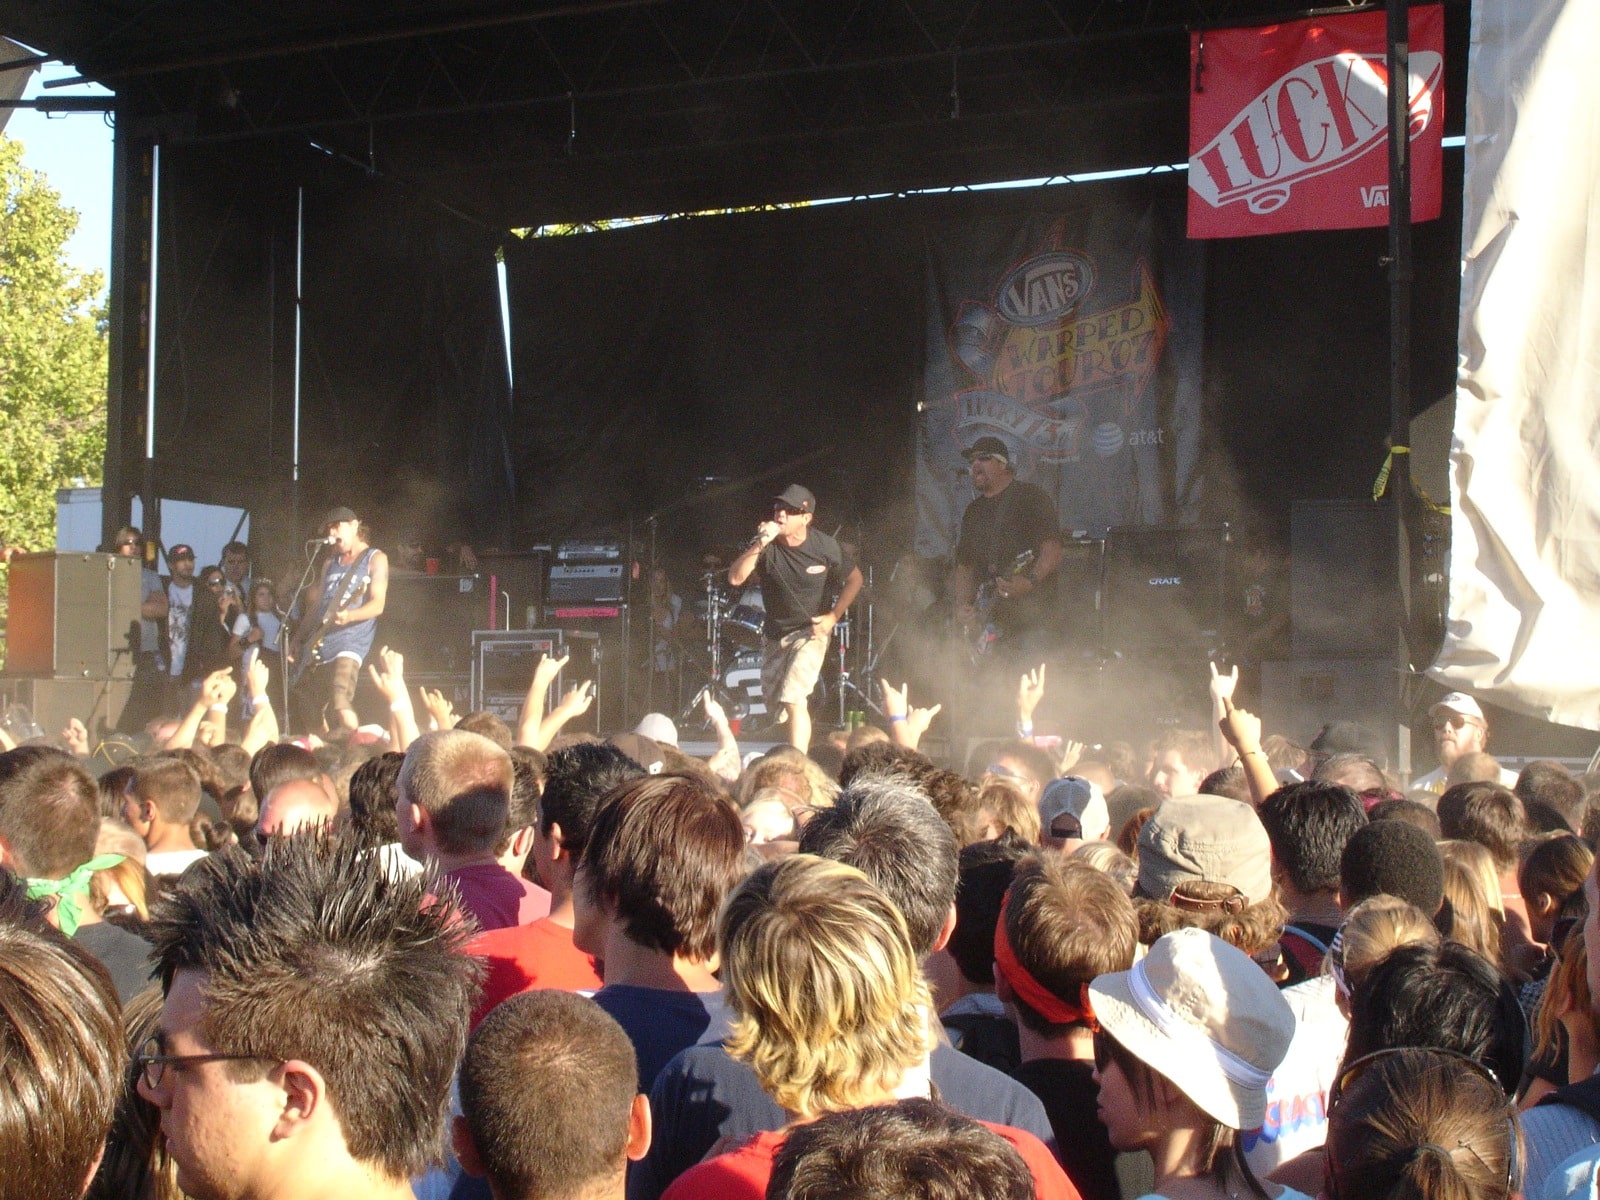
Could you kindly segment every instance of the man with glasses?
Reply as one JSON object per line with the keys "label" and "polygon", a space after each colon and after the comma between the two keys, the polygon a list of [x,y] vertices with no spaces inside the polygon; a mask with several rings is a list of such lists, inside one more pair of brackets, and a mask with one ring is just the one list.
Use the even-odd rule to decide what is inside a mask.
{"label": "man with glasses", "polygon": [[[1471,695],[1453,691],[1431,707],[1430,712],[1439,764],[1437,769],[1412,781],[1411,791],[1423,790],[1439,796],[1446,790],[1446,782],[1450,771],[1457,761],[1470,754],[1485,752],[1488,738],[1487,723],[1481,707]],[[1501,767],[1499,782],[1507,788],[1515,787],[1517,774]]]}
{"label": "man with glasses", "polygon": [[781,707],[791,744],[804,752],[809,750],[811,725],[808,701],[819,674],[835,626],[851,606],[862,585],[862,574],[831,536],[811,528],[817,501],[809,490],[795,483],[775,497],[772,518],[761,523],[755,536],[729,568],[729,583],[736,588],[744,585],[754,573],[760,575],[766,615],[763,633],[762,690],[769,707]]}
{"label": "man with glasses", "polygon": [[194,1200],[308,1200],[319,1197],[411,1200],[410,1180],[439,1157],[453,1071],[464,1050],[468,1014],[477,990],[478,966],[460,950],[470,931],[449,891],[430,897],[435,876],[397,878],[361,847],[306,834],[270,842],[260,862],[234,848],[186,875],[153,910],[151,927],[165,998],[157,1034],[139,1050],[139,1095],[157,1107],[180,1189]]}

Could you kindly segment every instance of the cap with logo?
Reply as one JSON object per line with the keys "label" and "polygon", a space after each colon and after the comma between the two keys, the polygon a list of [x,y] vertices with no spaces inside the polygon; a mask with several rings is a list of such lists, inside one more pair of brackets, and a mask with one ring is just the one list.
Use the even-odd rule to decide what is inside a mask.
{"label": "cap with logo", "polygon": [[178,543],[169,548],[166,556],[169,562],[178,559],[195,559],[195,552],[189,544]]}
{"label": "cap with logo", "polygon": [[1453,692],[1448,694],[1429,708],[1430,716],[1446,711],[1456,713],[1479,723],[1484,723],[1485,719],[1482,709],[1474,697],[1462,692]]}
{"label": "cap with logo", "polygon": [[802,513],[815,513],[816,499],[810,490],[798,484],[791,484],[781,493],[773,497],[774,501],[793,512]]}

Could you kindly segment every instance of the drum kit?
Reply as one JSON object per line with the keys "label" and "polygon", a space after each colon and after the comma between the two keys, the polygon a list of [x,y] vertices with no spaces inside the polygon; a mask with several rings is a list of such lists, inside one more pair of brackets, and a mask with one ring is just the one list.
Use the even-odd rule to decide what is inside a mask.
{"label": "drum kit", "polygon": [[[762,649],[765,606],[759,581],[753,580],[740,589],[729,586],[725,570],[709,570],[701,576],[703,593],[691,606],[703,633],[704,642],[681,640],[686,678],[697,672],[701,683],[678,716],[680,726],[704,721],[703,702],[708,691],[723,707],[730,721],[762,729],[773,727],[777,714],[766,704],[761,681]],[[852,611],[836,625],[831,650],[836,669],[823,673],[824,704],[837,710],[837,722],[843,727],[851,710],[883,710],[871,696],[870,680],[895,631],[875,647],[869,566],[863,570],[868,579]],[[852,662],[861,665],[859,673],[851,671]],[[857,674],[868,687],[857,684]]]}

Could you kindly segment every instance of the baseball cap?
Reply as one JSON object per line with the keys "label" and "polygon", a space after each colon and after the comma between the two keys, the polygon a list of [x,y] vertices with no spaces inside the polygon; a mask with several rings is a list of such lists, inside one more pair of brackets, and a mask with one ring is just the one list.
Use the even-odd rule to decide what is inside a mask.
{"label": "baseball cap", "polygon": [[357,514],[347,506],[337,506],[329,510],[325,515],[322,523],[324,526],[359,520]]}
{"label": "baseball cap", "polygon": [[660,774],[664,768],[665,764],[661,745],[649,737],[630,732],[617,734],[608,739],[609,743],[640,766],[649,774]]}
{"label": "baseball cap", "polygon": [[1038,807],[1043,831],[1048,835],[1056,818],[1068,813],[1079,820],[1082,841],[1093,841],[1103,839],[1109,831],[1110,820],[1107,806],[1101,788],[1091,781],[1075,775],[1051,780],[1041,792]]}
{"label": "baseball cap", "polygon": [[782,504],[791,511],[801,513],[815,513],[816,499],[811,491],[799,484],[791,484],[781,493],[773,497],[776,502]]}
{"label": "baseball cap", "polygon": [[1295,1016],[1275,984],[1251,957],[1206,931],[1191,926],[1160,937],[1131,970],[1099,976],[1088,987],[1095,1020],[1124,1048],[1167,1078],[1207,1114],[1235,1131],[1259,1128],[1265,1120],[1267,1084],[1286,1055],[1296,1027]]}
{"label": "baseball cap", "polygon": [[1474,697],[1462,692],[1451,692],[1429,708],[1430,717],[1442,710],[1456,713],[1480,723],[1486,722],[1483,711]]}
{"label": "baseball cap", "polygon": [[1165,801],[1141,830],[1138,841],[1138,890],[1145,896],[1166,904],[1179,885],[1199,881],[1229,885],[1241,893],[1248,905],[1258,904],[1271,896],[1271,842],[1255,810],[1248,804],[1218,796],[1202,794]]}
{"label": "baseball cap", "polygon": [[679,743],[678,731],[669,717],[659,712],[646,713],[634,729],[634,733],[662,744],[676,747]]}
{"label": "baseball cap", "polygon": [[1009,464],[1010,458],[1009,450],[1004,442],[997,437],[991,436],[979,437],[970,447],[962,451],[962,457],[970,462],[974,458],[980,456],[991,456]]}
{"label": "baseball cap", "polygon": [[1343,753],[1356,753],[1371,759],[1381,767],[1387,769],[1387,750],[1382,736],[1375,731],[1357,722],[1348,720],[1333,720],[1324,725],[1308,748],[1317,754],[1329,757]]}
{"label": "baseball cap", "polygon": [[176,559],[187,558],[191,560],[195,558],[195,552],[189,544],[178,543],[169,548],[166,556],[169,562]]}

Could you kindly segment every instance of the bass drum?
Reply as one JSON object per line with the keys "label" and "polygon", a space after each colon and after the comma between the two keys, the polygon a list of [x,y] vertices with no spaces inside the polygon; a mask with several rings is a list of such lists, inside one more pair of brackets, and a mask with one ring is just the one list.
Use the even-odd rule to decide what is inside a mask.
{"label": "bass drum", "polygon": [[740,650],[747,649],[759,652],[762,644],[762,628],[764,621],[764,611],[753,606],[741,603],[726,613],[722,623],[722,634],[725,644]]}
{"label": "bass drum", "polygon": [[764,702],[761,680],[761,655],[759,651],[742,650],[733,655],[732,661],[724,669],[722,684],[729,702],[727,716],[744,720],[767,714],[768,710]]}

